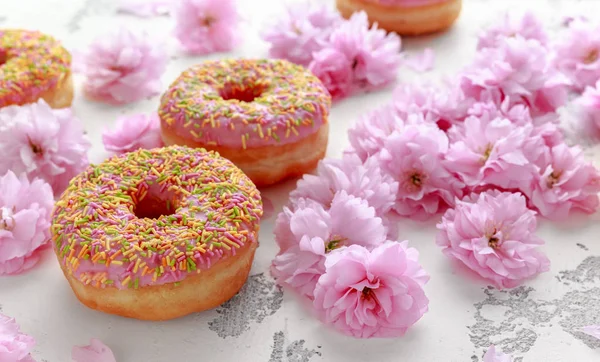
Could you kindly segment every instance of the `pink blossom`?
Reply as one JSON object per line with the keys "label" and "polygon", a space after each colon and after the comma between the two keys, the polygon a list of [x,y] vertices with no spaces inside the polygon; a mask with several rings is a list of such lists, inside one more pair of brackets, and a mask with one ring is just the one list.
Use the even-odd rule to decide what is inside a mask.
{"label": "pink blossom", "polygon": [[449,132],[449,136],[452,143],[446,157],[449,169],[458,174],[462,181],[468,186],[472,187],[484,185],[494,185],[506,189],[517,188],[529,182],[533,179],[535,171],[525,153],[524,144],[531,135],[533,130],[532,125],[517,126],[507,119],[499,117],[491,119],[487,114],[481,117],[469,116],[462,124],[452,128]]}
{"label": "pink blossom", "polygon": [[454,198],[462,195],[464,185],[446,169],[443,158],[448,150],[448,137],[433,124],[407,125],[402,132],[395,132],[387,138],[379,156],[383,170],[391,175],[399,184],[398,194],[394,208],[399,215],[419,220],[424,220],[442,211],[448,206],[453,206]]}
{"label": "pink blossom", "polygon": [[72,354],[71,359],[75,362],[116,362],[114,355],[110,348],[103,344],[100,340],[92,338],[89,345],[85,346],[74,346],[72,349]]}
{"label": "pink blossom", "polygon": [[240,16],[237,10],[234,0],[178,0],[173,13],[176,22],[175,35],[186,51],[192,54],[200,54],[200,55],[231,50],[237,44],[239,33],[238,27],[240,20]]}
{"label": "pink blossom", "polygon": [[355,89],[353,73],[352,62],[342,53],[338,50],[333,48],[325,48],[313,54],[313,59],[309,66],[309,70],[316,76],[317,76],[331,95],[333,99],[341,99],[351,94]]}
{"label": "pink blossom", "polygon": [[14,319],[0,313],[0,361],[5,362],[35,362],[30,353],[35,344],[34,338],[21,332],[19,326]]}
{"label": "pink blossom", "polygon": [[333,30],[342,20],[338,12],[329,7],[314,1],[305,1],[288,5],[285,13],[280,16],[273,25],[268,28],[262,35],[263,39],[270,43],[269,55],[274,58],[286,59],[293,62],[307,67],[313,59],[313,53],[317,52],[327,45],[330,35]]}
{"label": "pink blossom", "polygon": [[[339,98],[347,95],[356,89],[372,90],[380,88],[396,80],[396,73],[401,61],[400,51],[401,47],[400,37],[394,33],[386,33],[383,29],[378,29],[376,24],[370,27],[366,13],[361,11],[353,14],[349,20],[341,23],[331,34],[329,44],[323,49],[313,54],[314,59],[309,66],[310,70],[323,81],[334,97]],[[348,82],[352,86],[347,86]]]}
{"label": "pink blossom", "polygon": [[572,82],[575,90],[581,91],[587,86],[593,86],[600,78],[600,27],[596,23],[578,20],[574,20],[567,29],[563,31],[563,36],[559,38],[555,47],[556,55],[555,60],[555,64],[558,69],[566,74]]}
{"label": "pink blossom", "polygon": [[428,309],[428,300],[423,291],[423,286],[430,278],[418,262],[418,253],[415,249],[407,247],[407,242],[387,242],[370,251],[358,245],[353,245],[334,252],[327,256],[325,263],[325,272],[319,279],[314,292],[314,306],[323,321],[344,334],[360,338],[383,337],[396,337],[404,335],[408,328],[418,321]]}
{"label": "pink blossom", "polygon": [[298,183],[296,189],[290,193],[291,203],[300,198],[311,199],[321,204],[327,209],[331,203],[336,193],[340,191],[344,191],[351,195],[364,199],[370,206],[374,208],[378,216],[383,217],[393,206],[398,188],[398,183],[382,171],[377,158],[369,158],[363,163],[357,155],[346,155],[341,159],[326,159],[320,162],[317,168],[317,175],[306,174]]}
{"label": "pink blossom", "polygon": [[[290,220],[290,233],[285,236],[293,239],[285,241],[281,251],[273,261],[272,273],[280,284],[286,284],[298,289],[301,294],[312,297],[315,284],[320,276],[324,271],[324,262],[326,254],[333,250],[349,245],[360,245],[372,247],[384,242],[386,238],[385,231],[381,219],[375,216],[375,210],[367,205],[366,201],[341,191],[335,195],[328,212],[320,204],[313,203],[305,204],[303,208],[291,213]],[[278,235],[279,239],[284,235]]]}
{"label": "pink blossom", "polygon": [[149,115],[141,114],[137,114],[130,116],[119,117],[116,121],[114,128],[105,130],[102,135],[102,139],[106,150],[118,153],[122,153],[131,152],[141,148],[150,149],[163,146],[163,143],[160,132],[160,121],[156,112]]}
{"label": "pink blossom", "polygon": [[591,326],[586,326],[581,328],[581,332],[582,332],[599,340],[600,340],[600,325],[589,325]]}
{"label": "pink blossom", "polygon": [[118,11],[122,13],[136,16],[144,18],[149,17],[160,15],[164,15],[169,13],[170,6],[173,2],[170,0],[122,0],[118,7]]}
{"label": "pink blossom", "polygon": [[596,138],[600,138],[600,79],[594,87],[587,87],[580,98],[577,99],[576,103],[578,107],[580,121],[582,122],[581,127],[586,133],[591,134]]}
{"label": "pink blossom", "polygon": [[531,108],[531,115],[535,117],[556,111],[556,109],[566,103],[569,83],[568,79],[554,68],[550,60],[549,50],[545,48],[536,40],[529,40],[519,37],[515,38],[503,38],[495,48],[485,48],[478,52],[473,63],[466,68],[462,75],[461,87],[467,96],[480,100],[486,95],[490,95],[501,102],[506,98],[510,98],[511,104],[523,104]]}
{"label": "pink blossom", "polygon": [[[393,105],[387,104],[360,116],[358,120],[348,131],[348,136],[351,148],[344,153],[357,155],[362,161],[366,161],[369,157],[377,155],[382,148],[386,139],[396,130],[400,130],[404,127],[405,121],[401,116],[400,112],[396,110]],[[407,116],[406,123],[425,123],[422,113],[414,113]]]}
{"label": "pink blossom", "polygon": [[521,16],[517,16],[513,14],[506,13],[501,21],[486,29],[479,37],[477,48],[480,49],[498,46],[499,41],[507,37],[514,37],[518,36],[527,39],[531,39],[539,41],[544,47],[548,42],[548,36],[541,21],[531,12],[527,12]]}
{"label": "pink blossom", "polygon": [[535,212],[527,208],[525,197],[519,193],[498,192],[496,189],[479,194],[473,194],[463,200],[457,201],[455,208],[448,210],[437,227],[440,231],[437,236],[437,243],[448,257],[458,260],[499,288],[511,288],[538,274],[549,270],[549,260],[537,248],[543,241],[534,234],[537,226]]}
{"label": "pink blossom", "polygon": [[494,345],[493,345],[491,346],[490,346],[483,358],[483,362],[512,362],[512,358],[508,355],[503,353],[499,350],[498,351]]}
{"label": "pink blossom", "polygon": [[0,274],[17,274],[32,268],[39,260],[39,252],[50,238],[50,219],[54,202],[52,189],[47,183],[40,179],[35,179],[31,184],[23,173],[18,178],[11,170],[4,175],[0,177]]}
{"label": "pink blossom", "polygon": [[84,89],[88,96],[108,103],[121,104],[129,103],[153,96],[159,93],[161,85],[160,79],[166,68],[168,57],[163,45],[154,38],[150,38],[147,34],[136,34],[124,28],[120,28],[116,31],[96,39],[90,46],[82,57],[82,71],[85,76]]}
{"label": "pink blossom", "polygon": [[418,113],[423,114],[425,121],[437,124],[440,129],[444,131],[448,130],[453,124],[459,123],[463,120],[472,101],[466,98],[459,87],[449,84],[443,86],[439,86],[428,83],[408,83],[400,85],[394,90],[393,95],[392,103],[396,110],[402,118],[406,118],[413,114]]}
{"label": "pink blossom", "polygon": [[17,174],[26,173],[29,179],[40,178],[49,183],[54,191],[55,195],[62,193],[72,178],[83,170],[88,164],[87,152],[91,146],[85,135],[81,122],[71,113],[70,109],[53,110],[42,99],[35,103],[22,106],[12,106],[3,108],[0,112],[0,159],[0,174],[4,174],[10,169]]}
{"label": "pink blossom", "polygon": [[600,189],[600,175],[597,169],[590,163],[585,160],[582,150],[576,146],[571,148],[563,143],[549,149],[549,157],[541,159],[542,163],[538,163],[539,172],[529,186],[523,190],[530,200],[531,205],[537,209],[541,215],[556,220],[566,219],[572,210],[579,210],[590,214],[596,211],[600,203],[598,196]]}

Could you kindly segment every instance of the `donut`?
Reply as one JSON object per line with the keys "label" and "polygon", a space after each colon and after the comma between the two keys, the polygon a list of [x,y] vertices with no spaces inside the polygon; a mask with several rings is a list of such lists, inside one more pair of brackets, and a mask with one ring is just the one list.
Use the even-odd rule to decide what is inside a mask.
{"label": "donut", "polygon": [[247,279],[258,243],[259,222],[262,215],[262,205],[259,191],[247,176],[228,160],[211,151],[180,146],[172,146],[148,150],[141,150],[113,157],[100,164],[90,166],[73,180],[57,202],[53,211],[51,226],[53,246],[63,272],[77,298],[86,306],[107,313],[144,320],[167,320],[216,307],[235,295]]}
{"label": "donut", "polygon": [[321,82],[305,68],[284,60],[270,60],[231,59],[205,62],[187,69],[174,81],[163,95],[158,112],[161,120],[161,132],[163,140],[167,145],[177,144],[214,150],[230,160],[243,170],[257,186],[266,186],[291,177],[302,175],[312,170],[325,155],[329,128],[327,120],[332,99]]}
{"label": "donut", "polygon": [[377,23],[380,28],[403,35],[419,35],[437,32],[447,29],[453,24],[460,14],[462,5],[462,0],[336,0],[337,7],[343,17],[348,18],[355,12],[362,10],[366,12],[371,23]]}
{"label": "donut", "polygon": [[0,29],[0,107],[33,103],[42,97],[52,108],[64,108],[70,106],[73,98],[73,83],[70,70],[71,56],[67,50],[55,39],[38,31],[34,31],[14,29]]}

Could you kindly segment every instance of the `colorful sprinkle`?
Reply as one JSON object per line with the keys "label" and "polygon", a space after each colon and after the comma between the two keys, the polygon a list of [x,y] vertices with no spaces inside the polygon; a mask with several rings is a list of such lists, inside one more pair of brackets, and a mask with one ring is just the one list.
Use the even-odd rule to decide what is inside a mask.
{"label": "colorful sprinkle", "polygon": [[309,71],[301,66],[282,60],[269,59],[265,60],[231,59],[230,60],[208,61],[184,71],[162,97],[159,114],[163,126],[180,136],[204,145],[214,145],[241,148],[248,148],[293,143],[318,131],[321,125],[326,123],[331,103],[331,97],[321,82]]}
{"label": "colorful sprinkle", "polygon": [[53,244],[61,262],[67,271],[84,283],[98,287],[137,288],[152,284],[174,283],[182,280],[190,273],[197,273],[215,264],[218,260],[235,254],[235,249],[257,241],[258,224],[263,213],[260,193],[246,175],[229,161],[212,152],[184,147],[173,146],[160,149],[142,150],[114,157],[96,166],[92,166],[72,180],[69,187],[56,204],[53,214]]}

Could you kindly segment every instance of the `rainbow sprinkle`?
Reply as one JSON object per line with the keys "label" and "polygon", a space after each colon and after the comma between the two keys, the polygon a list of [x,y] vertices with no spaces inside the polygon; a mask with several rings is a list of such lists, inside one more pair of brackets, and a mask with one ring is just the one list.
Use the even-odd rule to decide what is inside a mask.
{"label": "rainbow sprinkle", "polygon": [[58,41],[51,37],[36,31],[9,29],[0,31],[0,107],[11,105],[19,105],[34,102],[46,92],[50,90],[70,73],[71,56],[66,49],[62,47]]}
{"label": "rainbow sprinkle", "polygon": [[[260,193],[246,175],[229,161],[212,152],[184,147],[173,146],[151,150],[141,150],[112,158],[98,165],[92,165],[74,179],[56,204],[53,214],[52,238],[55,251],[63,267],[82,282],[97,287],[138,288],[143,286],[179,282],[191,273],[199,273],[223,258],[236,254],[236,249],[257,241],[257,233],[262,212]],[[162,213],[153,217],[136,217],[136,210],[144,205],[160,206]]]}
{"label": "rainbow sprinkle", "polygon": [[321,125],[326,122],[331,104],[331,97],[319,79],[303,67],[284,60],[264,59],[265,60],[231,59],[230,60],[208,61],[184,71],[172,84],[162,97],[159,112],[163,127],[170,129],[180,136],[205,145],[215,145],[247,149],[248,148],[292,143],[318,131]]}

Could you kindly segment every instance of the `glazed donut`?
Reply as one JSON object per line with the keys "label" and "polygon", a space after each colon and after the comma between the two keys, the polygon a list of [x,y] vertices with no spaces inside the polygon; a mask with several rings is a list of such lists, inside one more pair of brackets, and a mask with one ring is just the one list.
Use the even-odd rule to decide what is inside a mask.
{"label": "glazed donut", "polygon": [[461,11],[462,4],[462,0],[336,0],[337,7],[343,17],[349,18],[353,12],[364,10],[366,12],[371,23],[377,23],[380,28],[403,35],[418,35],[431,33],[441,31],[450,27],[458,17]]}
{"label": "glazed donut", "polygon": [[114,157],[96,166],[91,166],[72,180],[69,187],[57,202],[53,211],[52,240],[61,268],[77,298],[88,307],[112,314],[144,320],[167,320],[212,308],[235,296],[247,279],[258,243],[259,222],[262,215],[262,205],[259,192],[249,178],[237,167],[214,152],[177,146],[148,150],[140,150]]}
{"label": "glazed donut", "polygon": [[284,60],[242,60],[208,61],[184,71],[172,84],[162,97],[159,112],[163,140],[167,145],[176,144],[204,148],[217,151],[240,167],[258,186],[266,186],[290,177],[299,176],[312,170],[325,155],[328,135],[327,119],[332,98],[320,81],[306,69]]}
{"label": "glazed donut", "polygon": [[33,103],[42,97],[52,108],[64,108],[70,106],[73,98],[73,85],[70,68],[71,62],[71,55],[58,41],[51,37],[36,31],[9,29],[0,29],[0,107]]}

